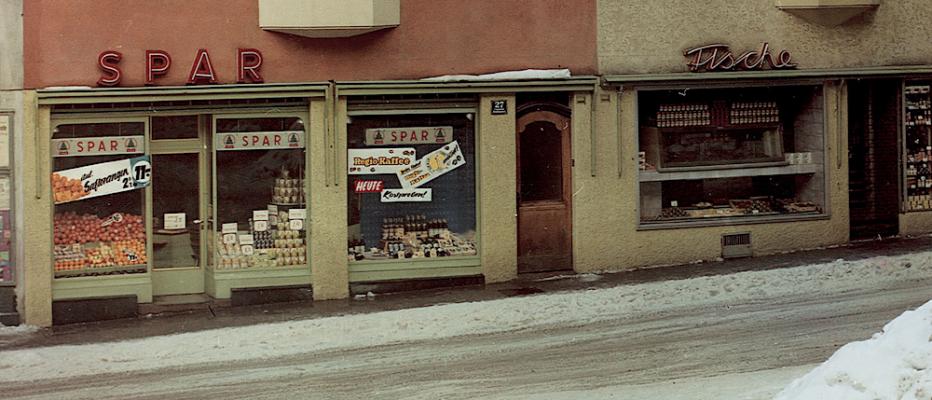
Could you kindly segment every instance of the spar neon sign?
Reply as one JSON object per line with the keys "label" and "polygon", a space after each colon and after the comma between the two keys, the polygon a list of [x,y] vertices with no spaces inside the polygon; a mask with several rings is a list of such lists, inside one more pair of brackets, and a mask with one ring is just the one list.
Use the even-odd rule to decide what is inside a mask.
{"label": "spar neon sign", "polygon": [[[263,61],[262,53],[258,49],[239,48],[236,55],[237,61],[236,75],[238,83],[261,83],[265,81],[260,72]],[[123,57],[122,53],[110,49],[99,54],[98,59],[98,65],[101,70],[101,76],[97,82],[98,86],[118,86],[123,79],[123,71],[120,65]],[[207,49],[198,49],[186,80],[187,84],[214,84],[219,82]],[[157,85],[157,80],[167,74],[172,66],[172,58],[167,51],[159,50],[146,50],[145,55],[145,85]]]}
{"label": "spar neon sign", "polygon": [[774,55],[771,51],[769,43],[764,42],[760,50],[745,52],[737,56],[730,50],[728,45],[720,44],[712,44],[684,50],[684,56],[692,58],[687,65],[692,72],[706,71],[710,72],[717,71],[751,70],[774,69],[793,69],[798,65],[793,63],[791,54],[785,49]]}

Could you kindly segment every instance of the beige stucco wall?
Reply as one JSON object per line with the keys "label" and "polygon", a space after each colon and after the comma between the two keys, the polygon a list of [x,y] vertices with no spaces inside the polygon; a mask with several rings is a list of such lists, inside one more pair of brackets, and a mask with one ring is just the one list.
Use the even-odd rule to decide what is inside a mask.
{"label": "beige stucco wall", "polygon": [[[310,206],[309,225],[313,296],[317,300],[344,298],[349,296],[348,275],[348,260],[345,246],[348,235],[347,217],[346,143],[346,101],[343,97],[337,104],[330,107],[335,108],[337,121],[336,128],[331,135],[312,135],[309,145],[310,149],[309,170],[317,172],[310,174]],[[326,132],[326,129],[333,129],[333,121],[326,112],[327,106],[327,99],[313,99],[310,105],[311,132]]]}
{"label": "beige stucco wall", "polygon": [[[484,278],[487,283],[506,281],[517,277],[517,214],[515,197],[516,181],[515,97],[511,95],[481,95],[478,119],[479,170],[480,232],[480,256]],[[506,100],[508,104],[508,113],[504,115],[491,115],[491,100]]]}
{"label": "beige stucco wall", "polygon": [[899,233],[902,235],[916,235],[929,233],[932,229],[932,212],[911,212],[909,213],[901,213],[899,216]]}
{"label": "beige stucco wall", "polygon": [[[824,93],[828,111],[826,138],[828,160],[830,219],[799,222],[767,223],[729,226],[638,231],[638,178],[636,108],[636,94],[634,90],[625,90],[619,95],[601,90],[596,93],[596,167],[594,172],[589,166],[589,138],[584,126],[579,120],[584,105],[574,101],[574,264],[577,271],[617,270],[645,266],[715,259],[721,255],[720,235],[727,233],[751,231],[755,256],[787,250],[808,248],[847,242],[848,236],[847,157],[843,156],[839,167],[837,154],[847,155],[846,141],[838,141],[837,112],[834,101],[839,94],[835,85],[826,85]],[[618,127],[619,97],[620,101],[620,133]],[[622,152],[619,160],[619,138]]]}
{"label": "beige stucco wall", "polygon": [[686,60],[682,53],[686,48],[713,43],[729,44],[735,53],[758,49],[763,42],[770,42],[772,50],[787,49],[801,69],[921,64],[932,64],[932,43],[929,39],[929,30],[932,25],[932,8],[927,0],[883,0],[877,10],[856,18],[840,26],[827,27],[812,23],[775,8],[775,0],[707,0],[701,1],[681,0],[624,1],[602,0],[598,2],[598,55],[601,74],[687,72]]}
{"label": "beige stucco wall", "polygon": [[28,91],[24,98],[25,105],[24,118],[23,152],[20,161],[22,194],[25,200],[18,210],[28,222],[25,229],[20,232],[24,247],[24,251],[18,261],[19,273],[22,274],[23,294],[22,318],[26,324],[41,326],[50,326],[52,321],[52,270],[51,215],[48,182],[49,168],[46,155],[50,154],[49,144],[50,120],[50,109],[46,107],[35,108],[35,91]]}

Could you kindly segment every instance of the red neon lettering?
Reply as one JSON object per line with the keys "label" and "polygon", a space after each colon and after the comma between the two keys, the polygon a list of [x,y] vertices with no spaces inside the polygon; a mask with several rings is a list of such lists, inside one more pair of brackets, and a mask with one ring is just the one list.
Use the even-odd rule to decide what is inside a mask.
{"label": "red neon lettering", "polygon": [[209,57],[209,55],[206,49],[199,49],[193,65],[189,74],[187,84],[210,83],[217,83],[217,79]]}
{"label": "red neon lettering", "polygon": [[274,138],[274,144],[277,145],[275,146],[280,145],[282,137],[279,135],[275,135]]}
{"label": "red neon lettering", "polygon": [[242,143],[243,147],[248,147],[249,145],[249,141],[248,137],[244,136],[242,138]]}
{"label": "red neon lettering", "polygon": [[421,140],[423,141],[427,141],[429,132],[425,130],[422,130],[421,133]]}
{"label": "red neon lettering", "polygon": [[122,54],[120,52],[112,51],[104,51],[98,57],[98,66],[103,72],[103,77],[102,75],[96,83],[100,86],[115,86],[119,84],[122,78],[122,72],[118,65],[122,58]]}
{"label": "red neon lettering", "polygon": [[167,52],[160,50],[146,50],[146,76],[145,85],[155,85],[155,78],[167,74],[172,62],[170,56]]}
{"label": "red neon lettering", "polygon": [[263,139],[263,146],[270,146],[271,142],[269,136],[264,136]]}
{"label": "red neon lettering", "polygon": [[263,59],[261,52],[255,49],[248,49],[240,48],[238,51],[237,61],[238,59],[237,80],[238,83],[247,83],[247,78],[255,83],[263,83],[264,80],[259,71],[262,65]]}
{"label": "red neon lettering", "polygon": [[118,142],[115,140],[111,140],[110,145],[110,151],[115,151],[117,150]]}
{"label": "red neon lettering", "polygon": [[693,58],[687,64],[690,70],[694,72],[702,70],[711,71],[725,71],[741,69],[750,70],[763,69],[766,64],[770,69],[792,68],[796,67],[788,51],[782,50],[775,60],[768,43],[764,42],[759,51],[748,51],[737,57],[731,52],[727,45],[721,44],[714,44],[690,49],[684,52],[685,56]]}
{"label": "red neon lettering", "polygon": [[79,153],[84,151],[84,146],[83,142],[78,142],[77,141],[76,148]]}
{"label": "red neon lettering", "polygon": [[397,136],[396,131],[391,131],[391,138],[392,138],[391,142],[397,142],[398,140]]}

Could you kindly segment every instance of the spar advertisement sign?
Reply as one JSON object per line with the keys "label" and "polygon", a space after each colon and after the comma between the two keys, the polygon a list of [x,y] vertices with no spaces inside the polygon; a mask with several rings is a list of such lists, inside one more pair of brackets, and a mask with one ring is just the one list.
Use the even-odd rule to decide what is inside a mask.
{"label": "spar advertisement sign", "polygon": [[145,137],[141,136],[117,136],[97,137],[53,139],[52,142],[53,157],[94,156],[124,154],[145,154]]}
{"label": "spar advertisement sign", "polygon": [[251,132],[221,133],[216,136],[216,141],[215,146],[218,151],[231,150],[253,150],[304,148],[304,131],[275,131],[273,132]]}
{"label": "spar advertisement sign", "polygon": [[149,156],[137,157],[85,166],[71,169],[53,172],[51,178],[55,204],[60,204],[128,191],[143,188],[149,185],[151,178],[152,168]]}

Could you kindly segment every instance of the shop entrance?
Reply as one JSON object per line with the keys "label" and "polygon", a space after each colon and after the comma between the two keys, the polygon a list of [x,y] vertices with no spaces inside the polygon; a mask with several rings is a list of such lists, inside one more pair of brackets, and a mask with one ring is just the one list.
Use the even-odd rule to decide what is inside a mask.
{"label": "shop entrance", "polygon": [[153,296],[205,293],[205,271],[207,251],[205,238],[209,229],[209,178],[206,140],[209,136],[208,117],[195,115],[156,117],[150,119],[151,140],[150,147],[153,169],[152,184],[147,203],[151,209],[146,213],[152,216],[152,284]]}
{"label": "shop entrance", "polygon": [[571,154],[570,147],[571,129],[569,108],[562,103],[526,103],[518,108],[517,136],[518,273],[564,270],[572,268],[571,186]]}
{"label": "shop entrance", "polygon": [[898,204],[899,194],[898,163],[899,85],[898,81],[855,81],[849,83],[848,111],[849,181],[850,235],[852,239],[870,238],[896,235],[898,231]]}

